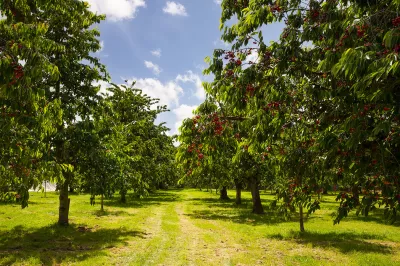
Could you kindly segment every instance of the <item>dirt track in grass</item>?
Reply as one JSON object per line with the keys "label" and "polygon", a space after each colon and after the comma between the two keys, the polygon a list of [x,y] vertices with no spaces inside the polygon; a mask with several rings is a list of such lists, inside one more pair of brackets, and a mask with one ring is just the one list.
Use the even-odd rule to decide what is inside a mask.
{"label": "dirt track in grass", "polygon": [[[382,223],[379,212],[369,217],[357,217],[353,214],[339,225],[333,226],[331,214],[336,208],[333,195],[323,198],[322,209],[308,219],[305,224],[307,233],[299,235],[297,220],[285,221],[273,211],[266,209],[266,215],[251,215],[250,193],[243,193],[245,203],[236,207],[234,200],[221,202],[215,193],[196,190],[171,190],[157,192],[144,199],[132,199],[126,204],[120,204],[116,199],[106,200],[104,213],[98,212],[99,206],[89,206],[89,195],[71,195],[71,226],[65,228],[54,225],[57,219],[57,195],[49,192],[46,199],[41,193],[32,193],[29,207],[22,210],[16,205],[0,205],[0,265],[93,265],[97,264],[118,265],[338,265],[400,265],[400,228],[397,224],[387,225]],[[273,196],[263,193],[263,205],[267,207]],[[233,198],[233,191],[229,191],[229,195]]]}

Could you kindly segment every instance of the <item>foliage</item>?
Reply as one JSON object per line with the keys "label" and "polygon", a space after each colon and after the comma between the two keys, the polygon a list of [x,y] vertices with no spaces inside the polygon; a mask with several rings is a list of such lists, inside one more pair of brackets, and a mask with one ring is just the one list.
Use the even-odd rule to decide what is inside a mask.
{"label": "foliage", "polygon": [[[232,43],[232,50],[215,49],[213,57],[205,60],[211,65],[204,72],[215,74],[215,80],[205,87],[207,93],[232,110],[240,113],[246,121],[249,134],[246,141],[250,153],[267,155],[269,168],[274,174],[279,190],[278,197],[283,200],[283,207],[292,208],[294,203],[309,207],[312,212],[318,205],[311,205],[309,194],[304,195],[297,191],[317,191],[322,184],[340,185],[344,196],[338,198],[340,206],[335,220],[336,224],[354,208],[365,214],[377,203],[385,205],[387,217],[393,222],[397,213],[400,195],[398,179],[399,101],[398,85],[399,69],[398,8],[398,1],[373,1],[366,6],[363,1],[332,0],[320,1],[298,1],[224,0],[222,4],[221,28],[223,41]],[[263,25],[285,22],[279,41],[266,44],[263,38]],[[359,187],[363,188],[363,199],[358,201]],[[249,55],[258,57],[254,62],[249,60]],[[299,188],[293,189],[289,184],[294,184]]]}
{"label": "foliage", "polygon": [[1,1],[0,10],[7,18],[0,20],[0,78],[0,105],[1,111],[0,122],[1,126],[0,130],[1,136],[7,136],[0,140],[1,153],[0,172],[0,194],[4,193],[8,194],[12,191],[16,191],[16,196],[21,203],[23,207],[27,206],[29,188],[39,185],[43,179],[42,169],[51,170],[52,166],[51,160],[47,158],[49,147],[45,140],[55,132],[54,127],[60,123],[60,104],[59,100],[49,101],[45,96],[45,89],[42,85],[42,80],[54,81],[59,78],[60,72],[56,65],[48,59],[53,53],[60,53],[64,51],[64,47],[48,38],[49,24],[36,18],[25,0],[14,3],[10,1]]}
{"label": "foliage", "polygon": [[175,151],[171,137],[166,135],[167,128],[163,124],[155,125],[155,119],[159,113],[167,111],[165,106],[156,107],[158,100],[142,94],[141,90],[131,87],[114,85],[109,90],[110,94],[100,96],[98,80],[108,81],[109,77],[105,67],[95,55],[100,48],[99,38],[100,33],[94,25],[99,23],[106,17],[89,11],[87,2],[73,0],[63,1],[33,1],[27,0],[15,1],[7,0],[0,3],[1,13],[7,18],[0,20],[0,81],[1,135],[10,137],[0,140],[1,153],[0,166],[0,197],[6,199],[15,194],[23,208],[27,206],[30,188],[40,186],[45,177],[57,183],[60,194],[59,201],[59,224],[67,225],[70,201],[68,194],[69,189],[79,188],[90,190],[93,201],[95,195],[110,196],[118,189],[124,196],[129,189],[141,196],[145,195],[152,186],[168,181],[173,183],[176,178],[173,158]]}
{"label": "foliage", "polygon": [[[156,126],[155,121],[158,114],[167,111],[166,106],[156,106],[159,99],[154,99],[144,94],[132,84],[131,88],[125,85],[113,85],[101,101],[95,113],[93,120],[95,131],[99,136],[98,146],[102,153],[95,152],[96,156],[102,154],[104,158],[103,164],[110,165],[107,172],[100,170],[102,179],[108,178],[113,180],[105,183],[111,186],[112,191],[118,190],[122,196],[123,201],[128,190],[132,190],[137,196],[145,196],[152,185],[162,183],[170,177],[174,162],[171,158],[174,154],[174,148],[171,137],[166,135],[167,128],[162,124]],[[86,171],[90,171],[97,163],[85,165]],[[104,188],[98,192],[93,190],[94,195],[101,195],[105,192]],[[84,153],[89,149],[83,148]]]}
{"label": "foliage", "polygon": [[178,138],[180,145],[178,151],[177,158],[186,174],[179,182],[190,182],[200,187],[217,187],[228,186],[233,181],[231,176],[235,176],[234,165],[232,162],[232,158],[237,148],[237,143],[235,139],[230,138],[226,138],[225,129],[232,131],[232,125],[220,120],[220,115],[219,110],[216,104],[210,100],[203,103],[199,107],[195,112],[194,118],[184,120],[180,130],[180,134]]}

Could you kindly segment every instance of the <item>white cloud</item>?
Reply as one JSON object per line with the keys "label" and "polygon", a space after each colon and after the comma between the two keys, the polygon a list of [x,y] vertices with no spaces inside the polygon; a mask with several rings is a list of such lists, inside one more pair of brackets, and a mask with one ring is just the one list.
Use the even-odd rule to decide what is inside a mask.
{"label": "white cloud", "polygon": [[160,105],[166,105],[169,107],[173,105],[177,106],[179,103],[179,98],[182,93],[183,95],[183,90],[176,82],[172,81],[166,82],[168,83],[163,83],[157,79],[149,78],[139,79],[133,78],[127,81],[129,85],[134,81],[136,81],[135,88],[141,89],[144,93],[153,98],[160,98]]}
{"label": "white cloud", "polygon": [[214,46],[220,46],[218,47],[223,46],[225,48],[230,48],[231,46],[231,44],[227,42],[225,42],[219,39],[220,40],[216,40],[213,42]]}
{"label": "white cloud", "polygon": [[187,118],[193,117],[193,109],[194,111],[197,107],[196,105],[192,106],[186,105],[187,104],[183,104],[173,110],[172,111],[176,116],[176,120],[175,125],[174,134],[178,133],[178,130],[181,125],[183,120]]}
{"label": "white cloud", "polygon": [[176,81],[185,83],[190,82],[196,85],[196,90],[195,95],[198,99],[203,100],[205,99],[205,93],[204,89],[202,85],[202,81],[199,75],[195,74],[191,71],[186,71],[188,72],[184,75],[180,75],[180,74],[176,77]]}
{"label": "white cloud", "polygon": [[93,83],[91,83],[95,86],[100,86],[100,92],[99,90],[98,94],[105,93],[111,94],[112,93],[106,90],[106,89],[112,86],[107,82],[102,80],[98,80],[100,81],[97,81]]}
{"label": "white cloud", "polygon": [[214,0],[214,3],[219,4],[223,3],[222,2],[222,0]]}
{"label": "white cloud", "polygon": [[100,48],[99,52],[103,51],[104,49],[104,41],[100,41]]}
{"label": "white cloud", "polygon": [[195,68],[201,70],[199,71],[203,71],[207,66],[204,64],[199,64],[195,65]]}
{"label": "white cloud", "polygon": [[144,61],[146,67],[152,70],[155,75],[159,75],[162,71],[162,70],[158,65],[153,63],[154,62],[148,61]]}
{"label": "white cloud", "polygon": [[101,14],[105,14],[109,20],[114,21],[118,21],[126,19],[131,19],[135,17],[138,8],[146,6],[145,0],[87,0],[90,6],[90,10],[95,13]]}
{"label": "white cloud", "polygon": [[248,55],[245,61],[247,63],[251,62],[256,63],[257,63],[259,59],[258,56],[259,58],[258,50],[252,50],[250,55]]}
{"label": "white cloud", "polygon": [[177,147],[180,145],[180,142],[175,140],[174,139],[173,144],[176,148]]}
{"label": "white cloud", "polygon": [[188,15],[185,8],[182,4],[175,2],[171,1],[167,1],[166,5],[163,9],[163,12],[166,13],[170,14],[174,16],[186,16]]}
{"label": "white cloud", "polygon": [[100,49],[97,51],[95,52],[99,54],[100,53],[104,50],[104,41],[100,41]]}
{"label": "white cloud", "polygon": [[157,49],[152,51],[151,52],[152,55],[157,57],[161,57],[161,49]]}

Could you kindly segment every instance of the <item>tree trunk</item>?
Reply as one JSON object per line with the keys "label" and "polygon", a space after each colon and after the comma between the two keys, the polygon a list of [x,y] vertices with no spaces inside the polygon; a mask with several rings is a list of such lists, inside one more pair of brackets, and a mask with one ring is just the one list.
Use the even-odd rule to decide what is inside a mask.
{"label": "tree trunk", "polygon": [[257,180],[255,179],[257,178],[251,178],[249,181],[249,185],[251,192],[252,196],[253,206],[252,212],[256,214],[263,214],[264,212],[263,207],[261,203],[261,200],[259,190],[259,185]]}
{"label": "tree trunk", "polygon": [[242,203],[241,198],[241,189],[242,189],[240,185],[236,187],[236,201],[235,201],[237,205],[240,205]]}
{"label": "tree trunk", "polygon": [[[69,223],[69,218],[68,220],[70,203],[69,194],[68,188],[70,180],[70,173],[62,172],[64,179],[60,184],[59,193],[59,213],[58,224],[66,227]],[[55,149],[56,161],[61,164],[66,162],[64,154],[65,150],[64,149],[65,142],[61,139],[57,139],[55,142]],[[58,81],[55,87],[55,99],[60,99],[60,93],[61,83],[62,82]],[[61,135],[64,131],[64,127],[63,123],[57,126],[57,133]],[[56,55],[56,58],[59,59],[59,55]]]}
{"label": "tree trunk", "polygon": [[221,190],[220,191],[220,200],[229,200],[229,198],[227,192],[226,186],[223,186]]}
{"label": "tree trunk", "polygon": [[[62,171],[62,174],[64,178],[65,179],[61,181],[63,182],[58,183],[59,187],[59,213],[58,224],[64,226],[70,225],[69,224],[69,210],[70,204],[69,191],[70,177],[71,173],[67,171]],[[65,162],[64,157],[64,143],[63,141],[60,141],[56,142],[56,156],[57,160],[60,164]],[[63,130],[59,128],[59,132]]]}
{"label": "tree trunk", "polygon": [[358,206],[360,202],[359,201],[359,190],[358,185],[354,185],[352,188],[353,198],[354,199],[357,206]]}
{"label": "tree trunk", "polygon": [[69,223],[68,215],[69,215],[70,200],[68,196],[69,194],[68,188],[68,184],[67,180],[63,183],[65,184],[61,184],[59,198],[59,215],[58,224],[60,225],[67,226]]}
{"label": "tree trunk", "polygon": [[121,200],[120,198],[121,203],[126,203],[126,192],[125,191],[122,191],[120,192],[121,196]]}
{"label": "tree trunk", "polygon": [[236,183],[235,185],[236,191],[236,198],[235,202],[238,206],[239,205],[242,203],[241,200],[241,193],[242,187],[240,183]]}
{"label": "tree trunk", "polygon": [[103,194],[101,194],[101,211],[104,212],[104,201]]}
{"label": "tree trunk", "polygon": [[303,232],[305,231],[304,226],[304,218],[303,211],[303,207],[301,204],[299,207],[299,217],[300,227],[300,231]]}

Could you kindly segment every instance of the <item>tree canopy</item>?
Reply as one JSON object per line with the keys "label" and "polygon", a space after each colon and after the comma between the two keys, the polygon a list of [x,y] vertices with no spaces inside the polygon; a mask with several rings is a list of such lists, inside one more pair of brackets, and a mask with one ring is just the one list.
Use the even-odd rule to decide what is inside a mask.
{"label": "tree canopy", "polygon": [[106,94],[100,94],[99,80],[109,82],[110,78],[105,67],[94,54],[100,49],[99,30],[94,26],[104,19],[104,15],[97,15],[89,11],[87,2],[73,0],[63,1],[1,1],[0,10],[7,18],[0,20],[0,98],[2,111],[0,130],[3,136],[9,136],[0,140],[1,153],[0,180],[2,198],[8,198],[15,192],[23,208],[27,206],[29,195],[28,190],[32,187],[41,186],[43,180],[55,181],[59,190],[59,224],[67,226],[70,202],[68,191],[77,188],[91,193],[93,201],[95,195],[107,196],[116,191],[120,192],[123,202],[128,189],[140,196],[146,195],[151,188],[175,180],[176,176],[173,169],[175,153],[172,138],[166,135],[167,127],[154,123],[157,115],[168,110],[163,106],[158,106],[158,100],[149,97],[136,88],[113,84]]}
{"label": "tree canopy", "polygon": [[[337,210],[333,223],[337,224],[353,210],[364,215],[383,205],[386,222],[396,222],[400,208],[399,162],[400,158],[400,108],[399,75],[400,29],[399,0],[222,0],[221,40],[231,45],[230,49],[217,49],[205,60],[208,65],[203,74],[212,76],[212,81],[203,83],[207,98],[194,112],[192,118],[184,119],[177,138],[169,136],[165,123],[156,123],[158,115],[168,111],[167,106],[161,106],[159,100],[146,95],[134,84],[113,84],[105,66],[95,54],[100,48],[99,31],[96,27],[106,16],[92,13],[86,1],[5,0],[0,3],[1,14],[6,17],[0,20],[0,132],[4,137],[0,139],[0,198],[4,199],[16,196],[23,207],[28,206],[29,188],[39,186],[48,178],[57,183],[59,194],[59,224],[67,226],[70,202],[69,191],[75,189],[90,193],[92,205],[100,195],[103,211],[103,198],[118,193],[122,202],[126,202],[128,193],[137,197],[147,196],[149,191],[178,183],[196,187],[220,189],[221,199],[227,199],[227,188],[236,187],[236,203],[241,205],[241,189],[251,190],[254,214],[264,213],[259,191],[261,187],[272,189],[277,198],[268,208],[275,209],[287,219],[295,212],[299,213],[300,230],[304,231],[304,214],[311,214],[320,208],[320,194],[329,189],[337,191]],[[283,25],[279,40],[267,43],[264,38],[271,24]],[[99,81],[109,84],[106,93],[100,93]],[[179,140],[179,147],[175,149],[174,140]]]}
{"label": "tree canopy", "polygon": [[[393,222],[399,209],[400,195],[398,176],[399,143],[399,97],[397,80],[399,76],[399,34],[398,1],[359,1],[337,0],[315,1],[284,0],[280,1],[246,0],[224,0],[221,5],[222,9],[221,24],[222,40],[231,44],[231,50],[216,49],[212,57],[205,58],[209,66],[203,73],[214,75],[214,80],[204,85],[208,97],[218,104],[218,125],[214,119],[214,131],[200,131],[192,127],[193,132],[209,136],[194,138],[206,148],[222,135],[238,141],[235,158],[240,158],[243,150],[254,158],[261,158],[261,162],[271,174],[277,193],[277,199],[282,202],[279,209],[287,215],[296,207],[300,212],[300,230],[304,230],[302,219],[303,207],[310,213],[319,208],[319,201],[312,198],[312,194],[328,186],[340,188],[338,198],[339,206],[334,223],[338,223],[353,209],[365,215],[379,205],[384,205],[386,218]],[[279,41],[265,43],[263,35],[272,23],[285,23]],[[195,124],[196,118],[181,127],[181,135],[189,134],[190,123]],[[232,131],[232,121],[244,129],[244,133]],[[190,143],[181,137],[186,145]],[[255,159],[253,166],[258,164]]]}

